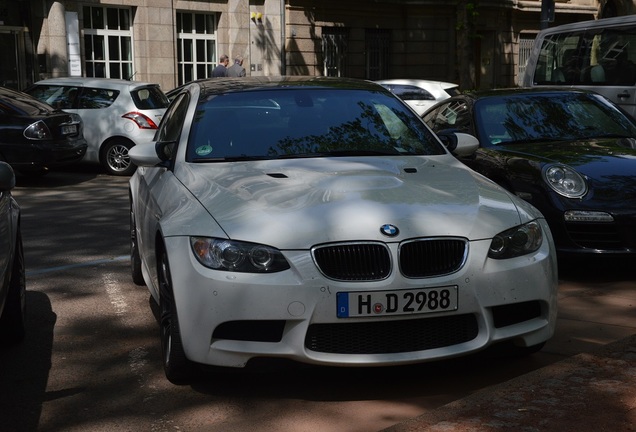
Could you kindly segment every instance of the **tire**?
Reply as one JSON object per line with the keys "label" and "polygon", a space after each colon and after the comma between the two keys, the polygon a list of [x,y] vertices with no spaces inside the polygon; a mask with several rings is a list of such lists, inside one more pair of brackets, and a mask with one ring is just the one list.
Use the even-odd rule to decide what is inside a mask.
{"label": "tire", "polygon": [[135,284],[140,286],[144,286],[145,282],[143,276],[142,269],[141,260],[138,247],[135,218],[134,213],[132,209],[132,202],[131,200],[130,219],[130,253],[131,273],[132,279]]}
{"label": "tire", "polygon": [[110,141],[109,141],[103,145],[100,154],[100,162],[108,174],[116,176],[131,176],[135,171],[136,167],[130,159],[128,152],[133,146],[132,142],[122,139],[115,139]]}
{"label": "tire", "polygon": [[9,285],[8,295],[5,304],[4,310],[0,319],[0,341],[2,345],[15,345],[19,343],[24,339],[26,332],[26,290],[25,265],[21,235],[19,230],[16,239],[16,246]]}
{"label": "tire", "polygon": [[158,275],[160,294],[160,329],[161,347],[164,371],[166,377],[171,383],[179,385],[187,384],[193,379],[195,364],[187,359],[183,348],[179,326],[179,323],[175,304],[167,254],[164,249],[159,252],[158,265]]}

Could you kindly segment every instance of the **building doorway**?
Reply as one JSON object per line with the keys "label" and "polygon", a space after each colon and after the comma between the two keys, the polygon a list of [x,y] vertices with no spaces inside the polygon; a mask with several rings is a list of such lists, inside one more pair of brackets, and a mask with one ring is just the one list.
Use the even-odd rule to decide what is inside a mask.
{"label": "building doorway", "polygon": [[24,65],[26,60],[19,54],[25,52],[24,45],[24,39],[23,30],[20,28],[3,27],[0,27],[0,44],[3,48],[5,55],[0,63],[0,85],[18,90],[21,90],[26,84],[26,75]]}

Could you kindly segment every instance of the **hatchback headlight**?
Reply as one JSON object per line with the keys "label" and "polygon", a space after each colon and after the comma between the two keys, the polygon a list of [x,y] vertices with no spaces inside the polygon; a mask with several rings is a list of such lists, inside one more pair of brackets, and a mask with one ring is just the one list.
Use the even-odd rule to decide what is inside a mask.
{"label": "hatchback headlight", "polygon": [[493,238],[490,247],[488,255],[490,258],[501,259],[511,258],[531,253],[539,249],[542,243],[543,237],[542,229],[537,221],[531,222],[500,233]]}
{"label": "hatchback headlight", "polygon": [[573,169],[565,165],[557,164],[553,164],[551,165],[547,165],[542,171],[544,179],[549,186],[557,193],[568,198],[582,198],[588,191],[587,183],[581,175]]}
{"label": "hatchback headlight", "polygon": [[44,122],[40,120],[30,125],[24,130],[23,134],[27,139],[38,140],[47,140],[52,139],[52,135],[48,127]]}
{"label": "hatchback headlight", "polygon": [[271,247],[259,244],[223,239],[200,237],[191,237],[190,241],[193,252],[199,262],[205,266],[216,270],[253,273],[270,273],[282,271],[291,268],[281,252]]}

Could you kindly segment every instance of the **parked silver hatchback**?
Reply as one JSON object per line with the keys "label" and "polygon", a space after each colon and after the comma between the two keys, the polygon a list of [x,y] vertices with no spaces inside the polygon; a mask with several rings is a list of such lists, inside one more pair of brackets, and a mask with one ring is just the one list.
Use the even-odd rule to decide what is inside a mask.
{"label": "parked silver hatchback", "polygon": [[84,123],[84,136],[88,143],[88,149],[83,161],[101,164],[108,173],[114,175],[130,175],[136,170],[128,155],[128,150],[138,144],[152,141],[154,134],[169,103],[168,99],[157,84],[114,79],[98,78],[67,77],[42,80],[37,82],[24,91],[30,95],[57,108],[80,115]]}

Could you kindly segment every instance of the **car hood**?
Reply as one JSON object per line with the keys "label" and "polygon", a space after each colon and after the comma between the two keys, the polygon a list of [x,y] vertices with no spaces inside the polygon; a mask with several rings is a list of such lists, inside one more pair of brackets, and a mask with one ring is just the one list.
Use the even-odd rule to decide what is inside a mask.
{"label": "car hood", "polygon": [[628,138],[612,138],[610,139],[599,139],[568,141],[562,141],[504,145],[506,144],[497,145],[494,149],[523,156],[529,159],[547,162],[557,162],[565,164],[576,169],[583,174],[591,176],[612,174],[621,173],[634,176],[634,160],[636,160],[636,139]]}
{"label": "car hood", "polygon": [[282,249],[305,249],[320,243],[357,240],[390,240],[379,231],[383,224],[392,224],[400,230],[394,241],[423,236],[458,236],[473,240],[489,238],[505,229],[537,216],[518,209],[509,194],[481,176],[464,167],[450,155],[440,157],[338,158],[321,158],[202,164],[187,164],[177,171],[177,176],[212,216],[230,238],[267,244]]}

